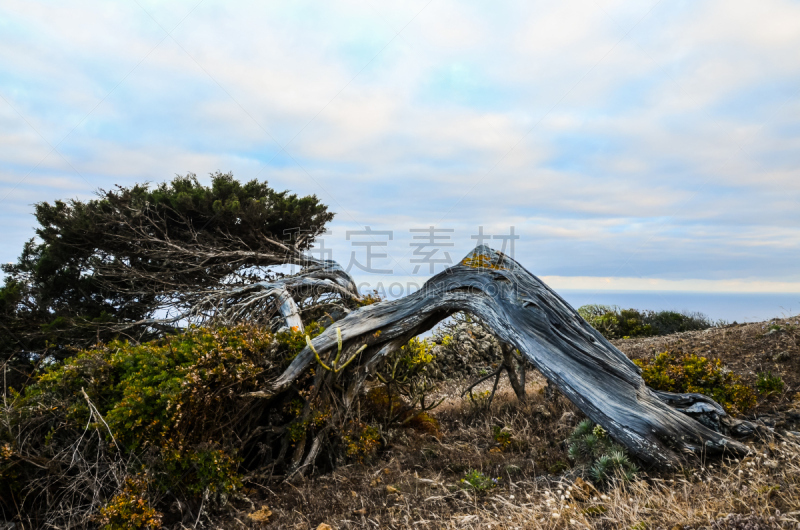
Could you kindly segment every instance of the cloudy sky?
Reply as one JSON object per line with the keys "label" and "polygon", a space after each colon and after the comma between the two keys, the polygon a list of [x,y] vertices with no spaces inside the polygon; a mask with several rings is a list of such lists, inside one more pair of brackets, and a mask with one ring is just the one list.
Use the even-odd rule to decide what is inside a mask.
{"label": "cloudy sky", "polygon": [[[486,235],[516,234],[514,257],[556,288],[800,292],[800,2],[795,0],[487,2],[437,0],[324,2],[120,1],[46,2],[3,0],[0,13],[0,262],[15,261],[23,242],[33,235],[32,204],[62,198],[91,198],[95,189],[146,181],[159,182],[190,171],[206,182],[213,171],[233,172],[239,180],[267,180],[273,187],[317,196],[338,214],[324,243],[340,262],[366,264],[366,242],[387,244],[373,247],[372,268],[388,273],[351,272],[372,283],[426,278],[431,265],[414,263],[435,250],[435,272],[473,247],[480,225]],[[414,246],[432,225],[450,246]],[[368,227],[388,234],[354,234]]]}

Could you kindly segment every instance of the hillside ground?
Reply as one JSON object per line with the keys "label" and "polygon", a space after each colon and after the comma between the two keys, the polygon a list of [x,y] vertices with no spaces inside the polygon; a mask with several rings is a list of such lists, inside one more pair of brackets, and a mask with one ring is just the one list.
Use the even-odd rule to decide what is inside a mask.
{"label": "hillside ground", "polygon": [[[776,427],[776,438],[749,442],[754,454],[741,460],[730,458],[697,461],[695,466],[668,475],[644,469],[632,483],[618,482],[597,490],[586,481],[586,469],[575,467],[567,455],[566,438],[583,416],[561,395],[546,390],[546,382],[537,371],[528,371],[526,402],[518,403],[507,380],[502,380],[493,403],[487,408],[485,397],[473,401],[460,395],[469,380],[446,380],[438,390],[445,401],[431,414],[439,426],[423,430],[398,429],[385,433],[386,447],[374,460],[337,469],[331,473],[287,482],[278,477],[251,477],[246,481],[245,500],[234,501],[223,526],[233,528],[288,528],[299,529],[334,528],[441,528],[464,529],[493,528],[547,529],[568,528],[629,529],[693,529],[800,528],[800,433],[796,433],[800,416],[800,326],[796,317],[651,338],[614,341],[617,347],[632,358],[643,358],[665,351],[720,358],[726,366],[750,385],[756,385],[759,373],[771,372],[785,382],[781,393],[759,397],[759,404],[746,417]],[[475,393],[483,396],[491,386],[491,380],[476,388]]]}

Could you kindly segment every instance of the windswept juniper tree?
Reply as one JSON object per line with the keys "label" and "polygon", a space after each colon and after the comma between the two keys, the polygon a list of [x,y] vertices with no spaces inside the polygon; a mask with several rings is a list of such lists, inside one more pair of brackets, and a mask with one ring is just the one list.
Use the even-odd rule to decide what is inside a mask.
{"label": "windswept juniper tree", "polygon": [[[455,312],[468,312],[480,318],[508,349],[516,349],[591,419],[642,461],[661,468],[679,465],[687,454],[746,453],[748,448],[729,437],[753,432],[751,425],[729,419],[720,405],[700,394],[672,394],[648,389],[635,365],[586,322],[560,296],[513,259],[484,245],[476,248],[454,266],[431,278],[419,291],[401,299],[363,305],[351,277],[334,261],[315,259],[306,252],[332,216],[316,198],[279,193],[256,181],[241,185],[229,175],[216,174],[206,189],[191,175],[151,189],[143,185],[104,192],[95,201],[36,205],[39,240],[27,243],[18,264],[4,267],[8,278],[0,296],[4,359],[62,358],[87,345],[119,335],[140,341],[178,330],[189,322],[228,323],[246,321],[301,330],[311,316],[318,317],[335,304],[345,316],[311,340],[272,383],[241,398],[267,413],[299,401],[301,410],[294,424],[304,426],[300,434],[285,426],[266,429],[284,437],[277,459],[288,476],[312,469],[320,459],[332,461],[331,434],[349,419],[367,380],[373,377],[384,359]],[[300,267],[295,274],[277,274],[274,267],[289,264]]]}
{"label": "windswept juniper tree", "polygon": [[[0,353],[3,359],[21,362],[46,358],[61,359],[100,340],[121,336],[141,341],[203,321],[231,322],[238,319],[269,320],[277,306],[288,325],[302,328],[301,309],[294,300],[304,300],[317,309],[323,302],[344,303],[357,297],[354,283],[335,263],[318,260],[304,253],[334,216],[313,196],[303,197],[275,191],[257,180],[241,185],[230,174],[213,174],[210,188],[201,185],[192,174],[152,188],[142,185],[99,192],[97,200],[36,204],[37,238],[27,242],[17,263],[2,265],[7,279],[0,293]],[[273,270],[276,264],[302,266],[302,273],[287,277]]]}

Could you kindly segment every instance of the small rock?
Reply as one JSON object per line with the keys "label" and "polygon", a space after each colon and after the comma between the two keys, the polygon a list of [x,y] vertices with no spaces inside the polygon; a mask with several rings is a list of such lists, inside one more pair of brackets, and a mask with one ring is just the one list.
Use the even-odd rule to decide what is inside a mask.
{"label": "small rock", "polygon": [[360,509],[356,509],[351,512],[355,515],[366,515],[367,513],[367,508],[362,508]]}
{"label": "small rock", "polygon": [[332,527],[329,525],[325,523],[320,523],[316,529],[317,530],[332,530]]}
{"label": "small rock", "polygon": [[390,485],[387,485],[386,488],[386,492],[391,494],[394,493],[399,493],[399,491],[397,488]]}

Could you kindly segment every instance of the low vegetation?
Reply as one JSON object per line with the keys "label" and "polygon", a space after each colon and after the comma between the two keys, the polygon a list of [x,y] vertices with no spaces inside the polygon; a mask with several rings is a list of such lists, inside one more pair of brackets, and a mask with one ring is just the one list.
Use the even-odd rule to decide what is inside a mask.
{"label": "low vegetation", "polygon": [[637,466],[632,463],[623,447],[613,442],[603,428],[587,419],[578,424],[569,437],[568,454],[571,460],[588,468],[590,476],[597,486],[617,479],[629,482],[635,478],[638,470]]}
{"label": "low vegetation", "polygon": [[292,355],[292,350],[281,350],[271,334],[252,327],[194,328],[183,334],[139,345],[116,340],[47,367],[21,392],[12,391],[2,416],[5,432],[1,435],[11,454],[0,467],[4,511],[21,510],[30,524],[80,524],[94,519],[111,528],[121,527],[123,518],[144,528],[161,521],[160,505],[177,500],[182,510],[196,511],[205,497],[212,496],[217,503],[241,488],[241,465],[257,458],[245,437],[259,424],[263,413],[258,407],[242,407],[240,395],[255,390]]}
{"label": "low vegetation", "polygon": [[[282,371],[322,326],[311,323],[304,333],[288,330],[275,334],[253,326],[202,328],[140,344],[117,340],[85,350],[70,358],[40,367],[24,389],[6,389],[0,424],[0,518],[17,521],[23,528],[217,528],[315,528],[323,522],[335,527],[496,528],[800,528],[800,437],[788,434],[754,443],[750,458],[698,462],[696,467],[667,474],[641,468],[598,426],[588,420],[534,370],[528,369],[526,398],[520,401],[505,378],[496,389],[491,378],[461,397],[472,380],[431,378],[435,347],[430,340],[414,339],[382,364],[349,417],[336,417],[335,405],[312,397],[316,374],[299,382],[294,397],[272,407],[247,394],[258,390]],[[764,368],[749,378],[720,359],[657,343],[652,354],[634,356],[649,386],[667,391],[707,393],[734,415],[751,413],[763,403],[790,409],[800,404],[787,401],[797,390],[793,373],[784,370],[795,357]],[[329,439],[328,467],[307,476],[290,477],[285,463],[297,446],[322,433]],[[782,324],[775,334],[759,327],[752,340],[792,341],[795,331]],[[342,360],[321,358],[315,371],[321,377],[341,366]],[[455,337],[445,334],[435,340],[449,348]],[[720,340],[735,336],[719,328]],[[642,344],[626,339],[633,352]],[[713,350],[704,336],[703,351]]]}
{"label": "low vegetation", "polygon": [[578,309],[578,313],[607,339],[616,339],[664,335],[687,331],[707,329],[715,325],[706,316],[700,313],[683,313],[672,311],[657,311],[629,309],[621,309],[615,306],[599,305],[584,305]]}
{"label": "low vegetation", "polygon": [[768,396],[779,394],[784,390],[784,383],[779,375],[774,375],[769,371],[766,372],[759,372],[756,386],[759,393],[763,395]]}
{"label": "low vegetation", "polygon": [[725,408],[726,412],[735,414],[748,411],[756,405],[756,395],[752,388],[741,383],[740,377],[726,368],[719,359],[709,359],[692,354],[677,356],[668,352],[663,352],[650,359],[634,359],[634,363],[642,369],[642,376],[648,386],[657,390],[681,393],[700,393],[711,397]]}
{"label": "low vegetation", "polygon": [[[426,413],[442,402],[429,400],[435,386],[424,373],[431,359],[429,342],[415,338],[387,361],[377,375],[382,383],[366,394],[361,417],[336,417],[331,403],[314,396],[315,379],[308,377],[290,400],[267,407],[264,401],[245,396],[263,388],[284,369],[311,338],[325,329],[313,322],[303,333],[291,330],[274,334],[254,326],[191,328],[187,332],[140,344],[114,340],[43,368],[22,390],[7,389],[0,434],[0,504],[6,516],[16,515],[34,527],[100,524],[105,528],[148,528],[196,517],[198,511],[219,509],[240,494],[247,473],[282,473],[293,450],[313,434],[324,432],[332,449],[330,466],[371,460],[383,443],[382,430],[398,426],[438,433],[438,421]],[[335,360],[319,361],[318,373],[342,369]]]}

